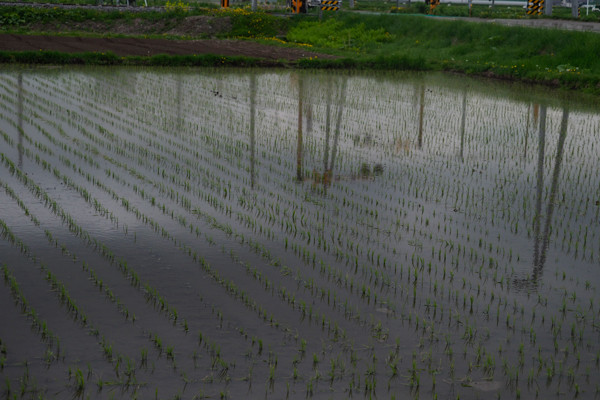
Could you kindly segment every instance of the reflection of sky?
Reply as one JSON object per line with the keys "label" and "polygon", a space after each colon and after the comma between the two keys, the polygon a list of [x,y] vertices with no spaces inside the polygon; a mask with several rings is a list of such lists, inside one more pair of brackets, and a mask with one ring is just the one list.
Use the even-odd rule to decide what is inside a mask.
{"label": "reflection of sky", "polygon": [[[324,172],[325,159],[330,157],[335,137],[337,155],[333,175],[339,178],[342,186],[384,202],[387,191],[403,197],[407,192],[391,183],[412,179],[415,186],[421,186],[441,197],[460,199],[458,205],[446,205],[465,214],[467,221],[486,224],[488,230],[498,231],[498,220],[504,218],[506,222],[504,230],[521,223],[521,232],[531,231],[537,218],[544,221],[552,208],[554,225],[566,224],[575,229],[584,226],[597,227],[594,206],[578,210],[575,217],[568,210],[589,198],[600,198],[597,174],[598,158],[593,156],[596,139],[593,135],[600,123],[599,115],[570,111],[561,165],[557,176],[555,202],[551,208],[548,204],[557,158],[562,109],[556,106],[547,108],[545,141],[543,151],[543,185],[541,214],[536,209],[539,145],[539,105],[490,94],[473,82],[467,89],[433,85],[418,79],[399,80],[310,74],[303,77],[303,137],[302,162],[305,175]],[[184,77],[184,113],[187,124],[202,133],[207,125],[235,142],[248,143],[246,128],[249,124],[249,80],[247,76],[229,77]],[[294,73],[269,73],[257,77],[256,161],[260,166],[263,151],[283,158],[283,165],[292,175],[297,154],[298,78]],[[372,183],[355,179],[364,163],[371,168],[378,163],[385,167],[387,182]],[[530,233],[527,243],[517,243],[504,231],[502,240],[528,254],[533,246]],[[166,83],[159,93],[172,96],[173,85]],[[422,147],[418,148],[420,111],[422,110]],[[264,179],[268,172],[259,168],[258,174],[263,175],[262,184],[268,187]],[[550,229],[542,226],[541,232],[549,235]],[[342,118],[339,127],[336,120],[340,110]],[[429,201],[428,209],[437,207]],[[139,79],[156,83],[156,79]],[[445,189],[443,196],[438,187]]]}
{"label": "reflection of sky", "polygon": [[[325,161],[335,152],[332,193],[338,197],[355,195],[361,203],[395,204],[402,198],[419,202],[432,218],[433,209],[451,215],[466,224],[481,225],[498,235],[500,241],[530,254],[533,247],[531,233],[535,227],[540,150],[539,129],[539,107],[533,103],[514,99],[519,95],[503,97],[479,83],[460,78],[467,86],[448,84],[438,77],[434,84],[422,77],[394,78],[311,73],[299,77],[297,73],[270,71],[256,75],[255,139],[253,144],[249,135],[251,103],[251,74],[234,72],[156,72],[149,70],[112,69],[88,72],[80,70],[23,75],[23,113],[31,118],[36,101],[71,110],[76,124],[89,123],[106,124],[108,130],[133,142],[153,147],[158,143],[168,147],[168,142],[157,137],[165,132],[175,141],[189,140],[198,152],[217,164],[238,166],[240,176],[255,171],[253,177],[259,191],[277,193],[296,173],[298,134],[298,90],[302,87],[303,109],[302,165],[305,177],[324,172]],[[598,222],[596,201],[600,200],[598,142],[595,132],[600,131],[600,116],[572,109],[569,114],[552,221],[553,231],[563,235],[573,230],[581,241],[583,229],[589,228],[588,242],[598,243]],[[547,214],[553,175],[558,155],[559,133],[563,110],[555,105],[547,108],[543,155],[542,212],[536,217],[543,222]],[[14,135],[16,130],[6,121],[18,114],[19,99],[3,99],[5,106],[0,126]],[[13,95],[20,92],[16,73],[2,75],[2,83]],[[359,171],[364,164],[371,170],[376,164],[384,167],[384,176],[367,180]],[[43,140],[42,135],[29,126],[25,117],[25,125],[33,139]],[[418,146],[418,131],[422,117],[422,147]],[[397,219],[391,208],[386,214],[390,221]],[[96,110],[85,115],[86,121],[76,116],[91,109]],[[519,235],[511,232],[516,223],[520,225]],[[338,206],[331,201],[324,202],[331,210]],[[77,135],[77,128],[70,127],[68,133]],[[238,181],[250,187],[250,179]],[[166,161],[156,161],[156,165],[169,165]],[[251,146],[256,154],[251,164]]]}

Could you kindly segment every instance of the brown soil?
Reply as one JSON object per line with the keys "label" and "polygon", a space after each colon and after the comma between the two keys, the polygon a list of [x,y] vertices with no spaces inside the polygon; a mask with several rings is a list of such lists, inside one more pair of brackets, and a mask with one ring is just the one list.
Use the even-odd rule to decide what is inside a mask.
{"label": "brown soil", "polygon": [[[177,55],[208,54],[227,56],[243,56],[254,57],[270,60],[285,60],[294,61],[306,57],[333,58],[333,56],[312,52],[303,48],[290,48],[266,45],[250,41],[238,40],[220,40],[215,38],[216,35],[227,33],[231,30],[231,22],[229,17],[191,16],[177,22],[165,19],[154,21],[139,18],[126,21],[84,21],[68,25],[51,23],[35,24],[28,27],[30,32],[58,32],[74,35],[71,36],[0,34],[0,50],[17,51],[29,51],[48,50],[72,53],[87,52],[112,52],[119,56],[149,56],[159,54]],[[87,33],[133,35],[163,35],[190,38],[194,40],[151,39],[143,38],[87,37]]]}
{"label": "brown soil", "polygon": [[162,19],[154,21],[139,18],[124,21],[120,20],[114,21],[84,21],[71,24],[40,23],[29,25],[29,30],[33,32],[85,32],[138,35],[155,34],[164,34],[177,36],[198,37],[210,37],[230,31],[231,27],[231,22],[229,17],[216,17],[201,15],[183,18],[180,22],[172,19]]}
{"label": "brown soil", "polygon": [[72,53],[87,52],[112,52],[119,56],[149,56],[158,54],[179,55],[204,54],[211,54],[227,56],[241,56],[256,57],[271,60],[283,59],[293,61],[306,57],[333,58],[333,56],[313,52],[300,48],[290,48],[266,45],[250,41],[209,39],[195,40],[181,40],[130,38],[104,38],[61,36],[34,35],[0,34],[0,50],[9,51],[31,51],[48,50]]}

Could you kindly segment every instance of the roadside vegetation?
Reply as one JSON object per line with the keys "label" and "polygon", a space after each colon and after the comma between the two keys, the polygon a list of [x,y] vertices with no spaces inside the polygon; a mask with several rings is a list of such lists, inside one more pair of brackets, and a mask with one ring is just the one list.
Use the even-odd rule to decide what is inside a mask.
{"label": "roadside vegetation", "polygon": [[[304,16],[283,17],[262,11],[252,12],[247,8],[218,9],[213,5],[191,7],[178,3],[167,8],[167,11],[145,11],[131,12],[52,8],[0,7],[0,23],[4,32],[23,33],[49,33],[64,32],[91,35],[136,36],[135,30],[117,30],[116,26],[134,25],[140,29],[137,36],[193,39],[210,37],[250,40],[281,46],[305,46],[314,51],[338,55],[334,61],[317,58],[300,60],[297,65],[303,68],[365,68],[421,70],[425,71],[440,70],[546,84],[551,86],[585,90],[592,93],[600,93],[600,37],[597,33],[501,26],[491,23],[478,23],[420,16],[411,13],[421,11],[422,5],[415,3],[407,9],[394,9],[395,13],[379,14],[362,14],[350,12],[327,14],[320,21],[315,13]],[[257,65],[257,60],[221,58],[209,57],[156,57],[152,59],[136,57],[123,58],[102,54],[70,56],[41,53],[26,55],[3,51],[0,58],[4,62],[164,65]],[[188,18],[204,16],[209,26],[218,27],[209,32],[194,31],[178,32],[172,30]],[[476,15],[517,12],[524,16],[524,9],[505,7],[474,9]],[[444,6],[436,8],[435,13],[447,15],[452,11],[459,15],[468,12],[466,6]],[[270,62],[271,66],[290,65],[282,62]]]}
{"label": "roadside vegetation", "polygon": [[[397,61],[406,68],[427,70],[444,70],[537,82],[598,91],[600,60],[596,55],[600,53],[600,35],[593,33],[501,26],[494,24],[432,19],[415,16],[390,15],[370,16],[345,13],[333,20],[302,22],[288,31],[287,38],[307,43],[314,43],[340,55],[352,54],[352,60],[303,60],[302,65],[334,66],[352,64],[373,63],[389,69]],[[344,35],[337,35],[332,31],[327,33],[331,41],[325,43],[319,40],[328,24]]]}

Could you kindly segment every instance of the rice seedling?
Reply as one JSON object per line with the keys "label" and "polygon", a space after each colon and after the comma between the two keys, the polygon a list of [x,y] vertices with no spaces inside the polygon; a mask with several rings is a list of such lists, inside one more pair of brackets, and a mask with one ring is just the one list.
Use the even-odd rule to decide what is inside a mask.
{"label": "rice seedling", "polygon": [[[207,73],[184,82],[167,72],[164,84],[152,73],[135,72],[151,83],[138,84],[135,95],[112,83],[114,78],[100,76],[98,87],[90,87],[82,76],[67,73],[61,81],[49,76],[26,78],[24,88],[35,88],[39,99],[21,94],[23,129],[5,116],[2,181],[6,194],[34,224],[45,225],[44,238],[66,258],[88,261],[44,219],[30,199],[35,198],[120,274],[123,280],[181,333],[174,342],[169,334],[147,336],[156,352],[173,362],[180,346],[195,357],[177,357],[177,372],[186,386],[186,365],[197,370],[208,364],[216,396],[236,369],[218,353],[245,354],[243,362],[265,361],[252,373],[267,382],[267,396],[294,396],[294,382],[307,377],[306,395],[319,393],[320,367],[327,366],[326,381],[334,393],[359,390],[379,396],[386,390],[404,392],[401,380],[389,380],[388,389],[377,383],[377,377],[395,377],[407,370],[413,392],[430,386],[434,397],[447,379],[474,373],[511,383],[499,392],[550,393],[558,386],[556,378],[542,390],[517,385],[518,377],[509,363],[500,378],[495,358],[507,357],[526,374],[542,365],[539,352],[528,354],[537,345],[569,350],[568,357],[574,365],[569,393],[590,389],[581,377],[588,361],[580,355],[582,346],[593,349],[594,286],[592,277],[558,265],[595,265],[598,234],[592,227],[596,181],[593,162],[580,162],[593,144],[585,134],[573,137],[570,130],[593,131],[596,117],[586,111],[564,111],[553,101],[541,114],[518,96],[478,89],[458,90],[437,81],[424,85],[409,79],[393,85],[382,84],[398,77],[349,77],[346,82],[309,74],[283,91],[285,74],[276,73],[224,80]],[[149,315],[131,303],[101,266],[87,262],[81,269],[127,320],[143,326]],[[65,207],[68,203],[22,172],[15,155],[21,150],[24,165],[30,163],[96,215],[98,224],[119,233],[123,245],[104,238],[87,221],[95,220]],[[157,250],[194,280],[175,275],[172,286],[157,278],[158,266],[120,249],[145,244],[151,236]],[[218,287],[229,305],[209,312],[211,324],[200,323],[174,286],[191,288],[216,303]],[[17,108],[19,85],[8,75],[0,83],[5,90],[0,106],[4,115],[12,115]],[[114,108],[107,99],[144,97],[135,114]],[[55,281],[54,287],[75,316],[81,313],[67,301],[73,291]],[[373,353],[363,357],[361,351],[343,349],[374,341]],[[319,347],[320,340],[345,354],[340,361]],[[389,352],[390,332],[401,332],[406,339]],[[433,364],[437,353],[449,359],[450,367],[439,369]],[[343,364],[369,372],[355,375],[340,372]],[[286,376],[275,371],[277,357],[282,365],[292,364]],[[137,351],[137,365],[148,365],[148,353]],[[157,94],[175,102],[161,106],[153,100]],[[410,363],[413,349],[421,353],[426,346],[432,349]],[[185,333],[203,330],[188,344]],[[204,96],[217,86],[222,97]],[[434,112],[434,104],[446,104],[446,112]],[[128,370],[126,361],[119,362],[120,377]],[[457,395],[469,397],[469,387],[461,387]],[[33,244],[21,239],[21,252]],[[247,312],[236,316],[234,303]],[[488,349],[503,348],[496,357]],[[275,384],[275,379],[289,380],[286,385]],[[512,125],[501,123],[509,114]],[[230,108],[235,95],[237,112]],[[298,175],[298,153],[303,161]]]}

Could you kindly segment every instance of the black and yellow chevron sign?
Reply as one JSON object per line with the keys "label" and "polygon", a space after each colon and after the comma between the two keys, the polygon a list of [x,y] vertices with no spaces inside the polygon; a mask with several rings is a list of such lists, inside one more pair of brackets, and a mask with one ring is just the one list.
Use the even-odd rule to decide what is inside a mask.
{"label": "black and yellow chevron sign", "polygon": [[527,10],[527,15],[541,15],[544,7],[544,0],[530,0],[528,1]]}
{"label": "black and yellow chevron sign", "polygon": [[321,0],[321,10],[326,11],[338,11],[341,5],[341,1],[339,0]]}

